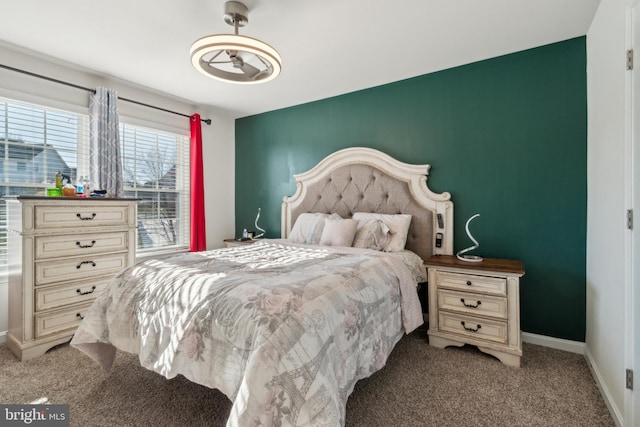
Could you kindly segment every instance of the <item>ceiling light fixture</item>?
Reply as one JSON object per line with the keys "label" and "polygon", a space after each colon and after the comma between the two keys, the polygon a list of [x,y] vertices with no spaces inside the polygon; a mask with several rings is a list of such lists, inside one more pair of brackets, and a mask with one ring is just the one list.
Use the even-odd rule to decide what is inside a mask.
{"label": "ceiling light fixture", "polygon": [[206,76],[223,81],[244,84],[251,84],[267,82],[278,76],[281,70],[281,58],[275,49],[261,41],[253,38],[239,35],[238,28],[248,24],[248,8],[242,3],[235,1],[229,1],[224,4],[224,19],[226,23],[234,27],[234,34],[211,35],[196,40],[192,45],[190,50],[192,63],[195,68]]}

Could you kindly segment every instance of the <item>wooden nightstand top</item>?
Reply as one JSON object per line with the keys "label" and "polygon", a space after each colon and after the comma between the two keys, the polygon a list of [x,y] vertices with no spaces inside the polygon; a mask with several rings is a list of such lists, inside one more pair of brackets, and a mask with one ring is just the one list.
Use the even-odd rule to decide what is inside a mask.
{"label": "wooden nightstand top", "polygon": [[235,246],[242,245],[247,245],[252,244],[258,241],[259,240],[253,240],[253,239],[241,241],[236,239],[231,238],[229,239],[224,239],[224,243],[228,245],[237,245]]}
{"label": "wooden nightstand top", "polygon": [[482,262],[468,262],[459,260],[456,256],[446,255],[435,255],[425,261],[426,266],[458,268],[469,269],[484,271],[490,271],[517,275],[521,276],[525,274],[523,262],[521,260],[501,259],[484,258]]}

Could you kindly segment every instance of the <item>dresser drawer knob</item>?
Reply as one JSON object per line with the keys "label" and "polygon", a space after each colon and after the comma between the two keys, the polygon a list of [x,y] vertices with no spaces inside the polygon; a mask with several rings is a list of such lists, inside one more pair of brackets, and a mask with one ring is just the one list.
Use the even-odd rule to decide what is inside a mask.
{"label": "dresser drawer knob", "polygon": [[81,220],[91,220],[95,218],[96,217],[96,213],[92,213],[92,215],[91,216],[83,217],[81,213],[77,213],[76,216]]}
{"label": "dresser drawer knob", "polygon": [[83,245],[78,241],[76,241],[76,245],[81,248],[89,248],[93,247],[96,242],[95,240],[92,240],[90,244],[84,245]]}
{"label": "dresser drawer knob", "polygon": [[481,305],[481,301],[477,301],[477,303],[476,304],[470,303],[466,303],[464,298],[461,298],[460,300],[465,307],[472,308],[478,308],[479,305]]}
{"label": "dresser drawer knob", "polygon": [[77,270],[78,269],[80,269],[83,264],[91,264],[93,268],[94,266],[95,268],[96,264],[94,261],[83,261],[76,265]]}
{"label": "dresser drawer knob", "polygon": [[81,313],[77,313],[76,316],[77,317],[81,320],[85,319],[84,318],[84,317]]}
{"label": "dresser drawer knob", "polygon": [[479,329],[481,329],[481,325],[479,324],[476,325],[478,326],[474,329],[475,328],[465,326],[465,322],[463,321],[461,321],[461,324],[466,331],[473,332],[478,332]]}
{"label": "dresser drawer knob", "polygon": [[466,284],[467,286],[471,286],[472,284],[472,282],[471,281],[467,281]]}
{"label": "dresser drawer knob", "polygon": [[85,295],[90,294],[94,292],[96,288],[95,284],[94,286],[92,286],[91,290],[87,291],[84,291],[84,292],[79,289],[76,290],[78,294],[83,295]]}

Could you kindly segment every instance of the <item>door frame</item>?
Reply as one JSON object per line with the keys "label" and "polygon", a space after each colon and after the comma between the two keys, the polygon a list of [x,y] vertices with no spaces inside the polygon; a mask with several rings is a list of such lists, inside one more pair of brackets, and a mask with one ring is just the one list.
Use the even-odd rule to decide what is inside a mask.
{"label": "door frame", "polygon": [[635,426],[640,418],[640,382],[640,318],[640,234],[637,230],[640,225],[640,60],[636,59],[640,56],[640,0],[627,0],[626,32],[626,48],[634,50],[634,69],[625,73],[625,199],[626,205],[635,215],[634,227],[625,234],[625,343],[624,354],[625,368],[633,370],[636,375],[636,392],[625,388],[624,399],[624,426]]}

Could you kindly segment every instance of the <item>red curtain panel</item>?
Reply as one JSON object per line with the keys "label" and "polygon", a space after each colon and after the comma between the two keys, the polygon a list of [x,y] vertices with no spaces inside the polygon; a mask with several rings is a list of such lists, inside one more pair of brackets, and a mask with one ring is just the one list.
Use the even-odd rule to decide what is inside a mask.
{"label": "red curtain panel", "polygon": [[199,114],[195,114],[190,117],[191,134],[190,143],[190,155],[191,173],[190,177],[191,195],[191,206],[190,251],[193,252],[202,251],[206,250],[205,206],[204,201],[203,167],[201,118]]}

